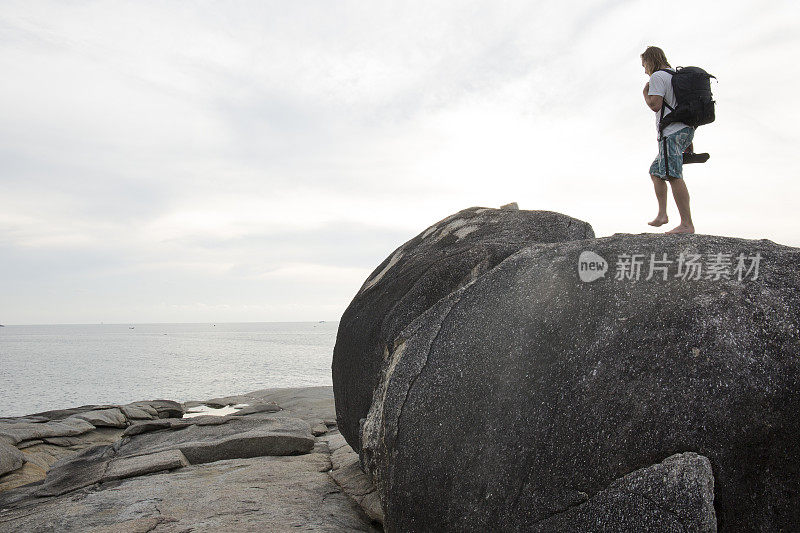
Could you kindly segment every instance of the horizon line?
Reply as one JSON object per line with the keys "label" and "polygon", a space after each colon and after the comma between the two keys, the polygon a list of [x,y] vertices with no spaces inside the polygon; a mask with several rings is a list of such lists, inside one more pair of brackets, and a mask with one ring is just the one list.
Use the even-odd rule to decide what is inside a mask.
{"label": "horizon line", "polygon": [[225,322],[201,321],[203,322],[112,322],[74,323],[41,323],[19,324],[0,324],[0,327],[41,326],[75,326],[98,325],[107,325],[111,326],[118,325],[122,326],[149,325],[191,325],[210,324],[214,325],[219,324],[265,324],[269,323],[273,324],[314,323],[318,323],[339,322],[339,318],[335,320],[315,320],[293,321],[247,321]]}

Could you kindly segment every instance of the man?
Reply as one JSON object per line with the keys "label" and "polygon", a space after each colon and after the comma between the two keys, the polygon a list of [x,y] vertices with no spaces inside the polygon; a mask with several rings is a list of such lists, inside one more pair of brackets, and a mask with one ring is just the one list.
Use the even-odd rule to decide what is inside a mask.
{"label": "man", "polygon": [[[683,152],[691,145],[694,135],[694,128],[680,122],[675,122],[668,125],[658,134],[659,154],[652,164],[649,171],[654,187],[658,203],[658,213],[655,219],[647,223],[652,226],[662,226],[668,222],[666,207],[668,190],[667,181],[671,186],[673,196],[681,218],[680,224],[666,233],[691,233],[695,231],[691,217],[689,192],[684,182],[682,173],[683,161]],[[668,115],[677,104],[671,83],[672,74],[659,69],[672,69],[662,49],[650,45],[641,55],[642,65],[650,79],[644,88],[643,94],[646,104],[656,115],[657,132],[663,115]]]}

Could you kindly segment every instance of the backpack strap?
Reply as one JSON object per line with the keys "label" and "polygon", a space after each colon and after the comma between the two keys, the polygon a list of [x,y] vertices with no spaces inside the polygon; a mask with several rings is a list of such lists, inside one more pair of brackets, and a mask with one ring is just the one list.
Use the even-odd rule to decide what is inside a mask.
{"label": "backpack strap", "polygon": [[[659,69],[655,72],[657,72],[661,71],[666,72],[672,75],[675,75],[677,71],[676,70],[664,69]],[[670,110],[670,111],[674,111],[674,108],[671,106],[664,100],[662,105],[666,105]],[[663,106],[662,108],[662,120],[663,118]]]}
{"label": "backpack strap", "polygon": [[[663,138],[663,126],[661,126],[664,116],[664,105],[672,112],[674,111],[674,108],[668,104],[662,96],[662,101],[661,116],[659,122],[660,127],[661,125],[660,133]],[[674,76],[676,72],[675,70],[665,69],[659,69],[654,72],[664,71]]]}

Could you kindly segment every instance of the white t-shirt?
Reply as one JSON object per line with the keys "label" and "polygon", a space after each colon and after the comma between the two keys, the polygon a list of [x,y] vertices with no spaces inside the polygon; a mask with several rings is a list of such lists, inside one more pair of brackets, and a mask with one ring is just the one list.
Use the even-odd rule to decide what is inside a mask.
{"label": "white t-shirt", "polygon": [[[648,95],[653,95],[662,96],[665,102],[674,108],[677,104],[671,82],[672,74],[664,71],[657,71],[650,76]],[[675,122],[666,126],[663,132],[664,136],[670,135],[688,126],[681,122]],[[655,113],[657,133],[661,116],[661,111]],[[671,111],[668,107],[664,106],[664,116],[668,115]]]}

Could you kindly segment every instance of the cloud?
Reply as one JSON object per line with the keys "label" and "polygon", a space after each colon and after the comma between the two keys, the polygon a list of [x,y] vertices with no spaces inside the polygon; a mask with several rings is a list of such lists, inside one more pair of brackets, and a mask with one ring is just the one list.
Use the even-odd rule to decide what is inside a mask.
{"label": "cloud", "polygon": [[713,153],[710,163],[686,170],[699,231],[800,244],[800,233],[789,201],[800,192],[790,159],[797,134],[783,94],[799,75],[789,67],[800,51],[799,8],[785,1],[762,5],[730,1],[725,7],[678,1],[654,23],[652,2],[638,1],[586,2],[476,2],[239,2],[234,4],[149,2],[90,3],[5,2],[0,11],[0,188],[0,248],[5,297],[0,304],[2,322],[156,321],[230,320],[336,319],[369,272],[397,246],[450,213],[472,205],[495,206],[517,200],[523,208],[556,210],[590,221],[598,234],[646,231],[655,203],[646,170],[655,152],[653,118],[640,99],[645,78],[637,57],[647,44],[661,44],[675,64],[699,64],[717,75],[718,122],[697,131],[697,148]]}

